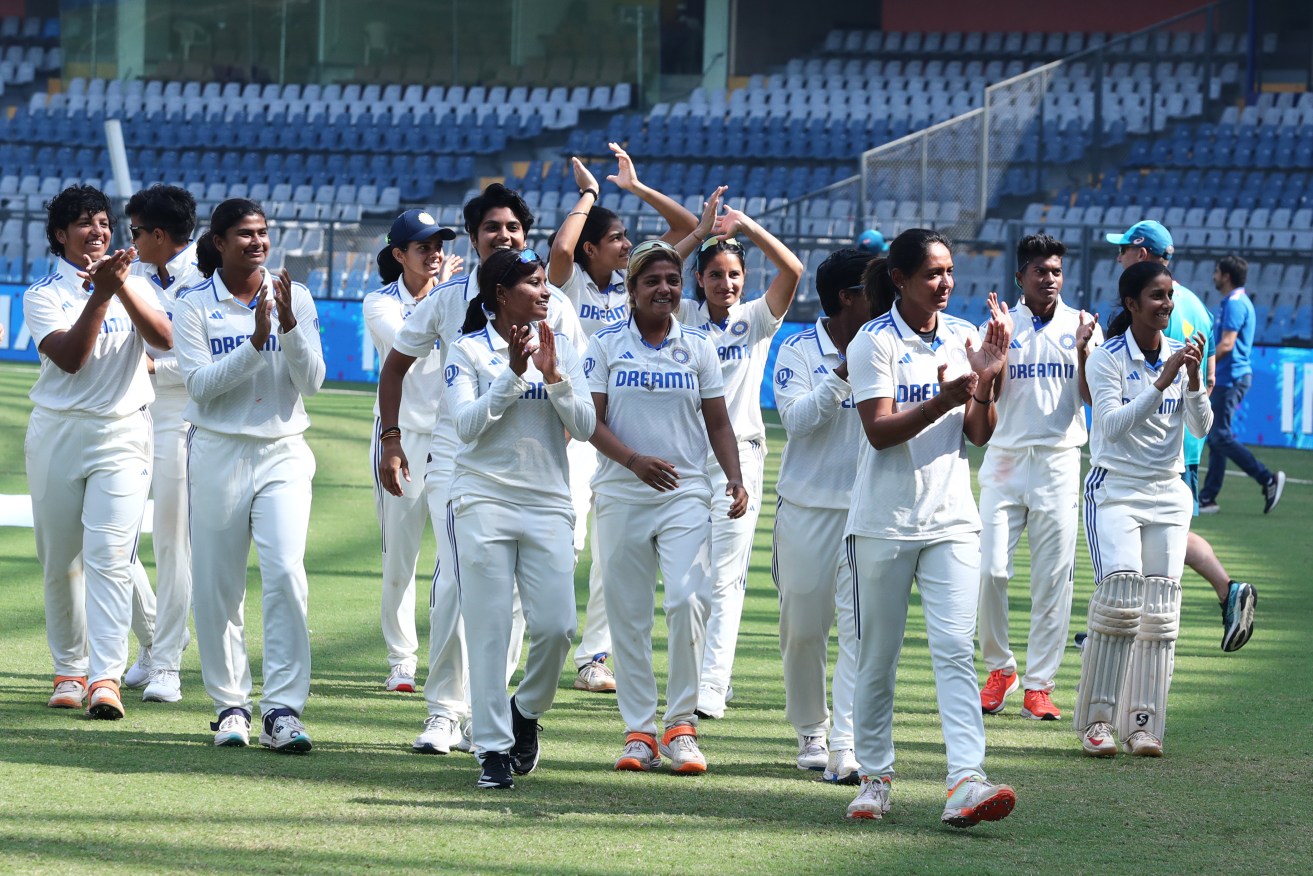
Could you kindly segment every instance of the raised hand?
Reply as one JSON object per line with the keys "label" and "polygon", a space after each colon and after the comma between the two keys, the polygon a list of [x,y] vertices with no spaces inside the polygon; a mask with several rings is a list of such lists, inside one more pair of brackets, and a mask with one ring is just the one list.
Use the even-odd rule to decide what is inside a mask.
{"label": "raised hand", "polygon": [[444,254],[440,255],[438,283],[444,283],[463,270],[464,262],[461,256],[454,254]]}
{"label": "raised hand", "polygon": [[611,142],[607,145],[616,157],[618,165],[617,173],[607,176],[606,180],[613,183],[622,190],[630,192],[640,183],[632,160],[628,154],[618,143]]}
{"label": "raised hand", "polygon": [[991,319],[986,328],[986,334],[979,349],[975,348],[969,337],[966,342],[967,358],[973,372],[979,376],[981,380],[987,382],[991,380],[1000,372],[1007,362],[1007,351],[1010,340],[1010,334],[1004,324],[996,319]]}
{"label": "raised hand", "polygon": [[1200,332],[1196,332],[1186,343],[1184,360],[1191,391],[1197,389],[1199,385],[1200,366],[1204,359],[1204,352],[1206,344],[1206,337]]}
{"label": "raised hand", "polygon": [[581,190],[591,189],[595,191],[600,191],[598,182],[594,176],[579,158],[573,157],[571,161],[574,177],[577,187]]}
{"label": "raised hand", "polygon": [[944,413],[954,408],[962,406],[973,395],[981,377],[973,370],[951,380],[946,380],[947,364],[940,364],[938,368],[938,379],[940,387],[938,398],[943,400],[939,402]]}
{"label": "raised hand", "polygon": [[990,291],[987,300],[992,320],[998,321],[1006,328],[1009,342],[1015,335],[1015,326],[1013,318],[1006,301],[1001,301],[995,291]]}
{"label": "raised hand", "polygon": [[135,249],[130,248],[126,250],[117,250],[94,261],[88,256],[83,256],[86,264],[84,273],[79,271],[79,275],[90,281],[95,289],[105,295],[112,295],[122,289],[129,275],[131,264],[135,255]]}
{"label": "raised hand", "polygon": [[291,298],[291,280],[288,272],[284,267],[273,277],[274,305],[274,312],[278,319],[281,333],[285,333],[295,328],[297,324]]}
{"label": "raised hand", "polygon": [[533,364],[542,375],[545,384],[556,384],[562,379],[559,372],[554,333],[544,320],[539,322],[537,326],[538,340],[538,347],[532,352],[531,357]]}
{"label": "raised hand", "polygon": [[255,327],[250,337],[250,341],[257,351],[262,351],[271,333],[272,323],[271,311],[275,304],[268,299],[269,291],[268,286],[262,286],[257,295],[253,310],[255,319]]}
{"label": "raised hand", "polygon": [[529,325],[511,325],[508,340],[510,369],[518,376],[523,376],[534,351],[532,344],[533,328]]}
{"label": "raised hand", "polygon": [[725,212],[716,217],[712,234],[722,240],[732,238],[745,229],[752,220],[743,212],[734,208],[726,208]]}
{"label": "raised hand", "polygon": [[723,185],[716,188],[704,203],[701,218],[693,233],[700,240],[705,240],[713,234],[722,199],[729,187]]}
{"label": "raised hand", "polygon": [[1076,348],[1082,351],[1086,350],[1098,324],[1099,317],[1098,313],[1090,314],[1083,310],[1078,315],[1079,323],[1076,335]]}

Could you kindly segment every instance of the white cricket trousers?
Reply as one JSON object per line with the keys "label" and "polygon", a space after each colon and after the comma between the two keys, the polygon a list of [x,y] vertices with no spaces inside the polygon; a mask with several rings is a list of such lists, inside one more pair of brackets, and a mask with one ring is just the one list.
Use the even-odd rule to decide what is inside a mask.
{"label": "white cricket trousers", "polygon": [[664,585],[663,607],[668,631],[668,671],[664,723],[667,728],[680,723],[696,724],[698,676],[702,661],[711,591],[709,543],[710,504],[706,495],[683,493],[668,497],[654,491],[652,502],[642,504],[605,496],[597,497],[596,520],[610,625],[613,635],[618,707],[628,731],[656,734],[657,685],[653,665],[653,632],[656,583],[659,571]]}
{"label": "white cricket trousers", "polygon": [[261,575],[263,630],[263,679],[260,714],[282,707],[302,716],[309,693],[311,658],[307,616],[308,585],[303,561],[311,506],[311,483],[317,464],[302,434],[276,439],[233,437],[194,427],[190,438],[188,466],[192,529],[194,613],[204,684],[217,712],[236,707],[252,711],[252,682],[244,625],[247,559],[254,540]]}
{"label": "white cricket trousers", "polygon": [[971,532],[943,537],[903,540],[847,536],[849,559],[853,569],[858,627],[857,679],[854,700],[855,755],[865,775],[894,776],[893,724],[895,676],[906,625],[910,589],[915,579],[923,608],[948,769],[947,787],[970,775],[984,776],[985,739],[973,645],[979,584],[979,543],[977,533]]}
{"label": "white cricket trousers", "polygon": [[[129,629],[132,621],[137,543],[151,480],[152,426],[145,408],[122,418],[101,418],[37,408],[32,410],[24,446],[27,475],[32,499],[37,558],[42,563],[47,634],[56,675],[86,677],[89,683],[105,680],[119,681],[127,666]],[[72,568],[81,553],[84,569],[80,576]]]}
{"label": "white cricket trousers", "polygon": [[585,542],[591,534],[591,562],[589,572],[589,592],[583,627],[578,645],[573,656],[576,670],[593,661],[598,655],[609,654],[612,648],[609,626],[607,620],[604,591],[595,522],[589,523],[596,502],[591,489],[591,480],[598,466],[597,450],[587,442],[571,441],[567,449],[570,485],[575,514],[574,545],[576,560],[582,553]]}
{"label": "white cricket trousers", "polygon": [[1190,488],[1175,472],[1156,479],[1115,474],[1101,467],[1093,467],[1085,478],[1084,507],[1086,534],[1096,583],[1120,570],[1181,581],[1194,499]]}
{"label": "white cricket trousers", "polygon": [[565,659],[569,653],[576,625],[571,514],[563,510],[515,505],[481,497],[460,497],[450,500],[452,526],[456,545],[456,576],[467,639],[472,710],[472,743],[481,752],[509,752],[514,742],[510,702],[507,692],[506,662],[513,628],[513,597],[518,587],[530,642],[524,673],[515,693],[516,706],[523,716],[535,720],[551,708]]}
{"label": "white cricket trousers", "polygon": [[156,620],[151,665],[154,669],[179,670],[186,643],[192,596],[191,557],[187,495],[186,437],[189,425],[182,417],[188,398],[184,389],[159,391],[150,409],[154,425],[154,461],[151,491],[154,500],[152,543],[156,566]]}
{"label": "white cricket trousers", "polygon": [[981,531],[981,580],[978,633],[986,671],[1004,670],[1011,675],[1019,668],[1008,635],[1008,584],[1014,573],[1013,559],[1023,529],[1028,532],[1030,555],[1030,621],[1023,689],[1053,691],[1066,644],[1070,620],[1078,520],[1080,448],[1054,449],[1043,447],[1008,449],[989,446],[979,472]]}
{"label": "white cricket trousers", "polygon": [[[803,507],[780,498],[777,505],[773,538],[773,574],[779,597],[780,611],[779,635],[786,700],[785,715],[799,736],[828,735],[830,749],[853,749],[852,707],[856,670],[857,647],[852,578],[843,537],[848,510]],[[830,632],[838,612],[838,653],[834,667],[832,689],[833,713],[827,708],[826,673]]]}
{"label": "white cricket trousers", "polygon": [[[415,611],[416,607],[416,570],[423,534],[430,518],[425,492],[430,480],[423,477],[401,480],[403,496],[395,496],[383,489],[378,473],[381,446],[378,438],[382,422],[377,418],[371,435],[370,458],[373,474],[376,514],[380,525],[382,558],[381,629],[390,667],[403,666],[414,672],[418,647]],[[424,460],[432,439],[432,433],[402,429],[401,446],[408,460]],[[441,525],[434,532],[443,532]]]}
{"label": "white cricket trousers", "polygon": [[713,458],[708,467],[712,486],[711,513],[712,520],[710,552],[712,571],[712,588],[710,612],[707,622],[706,645],[700,676],[700,686],[713,690],[722,702],[730,687],[737,640],[746,590],[747,578],[756,526],[760,511],[764,473],[765,444],[759,441],[742,441],[738,447],[743,484],[748,494],[748,507],[742,518],[730,519],[727,515],[733,498],[725,493],[728,480],[722,468]]}

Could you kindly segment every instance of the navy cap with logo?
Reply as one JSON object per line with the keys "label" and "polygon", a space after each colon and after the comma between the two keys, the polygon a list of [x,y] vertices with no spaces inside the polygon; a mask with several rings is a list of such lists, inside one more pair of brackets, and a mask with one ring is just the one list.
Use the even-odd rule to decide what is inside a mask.
{"label": "navy cap with logo", "polygon": [[386,245],[403,247],[412,242],[426,240],[436,236],[443,241],[453,240],[457,235],[455,230],[439,225],[429,212],[413,208],[402,213],[393,222],[386,239]]}
{"label": "navy cap with logo", "polygon": [[1132,225],[1124,234],[1109,233],[1105,236],[1108,243],[1121,246],[1136,246],[1145,248],[1148,252],[1161,258],[1170,259],[1174,252],[1173,239],[1169,231],[1159,222],[1152,220],[1144,220]]}

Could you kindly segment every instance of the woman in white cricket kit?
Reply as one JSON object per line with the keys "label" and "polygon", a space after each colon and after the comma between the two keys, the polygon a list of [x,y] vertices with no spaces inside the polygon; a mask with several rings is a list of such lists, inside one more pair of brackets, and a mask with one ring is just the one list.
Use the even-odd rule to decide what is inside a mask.
{"label": "woman in white cricket kit", "polygon": [[848,347],[849,378],[865,434],[846,530],[848,555],[853,572],[857,620],[858,662],[854,704],[855,753],[862,771],[860,792],[846,810],[849,818],[879,819],[888,811],[890,784],[894,771],[893,725],[895,675],[904,634],[911,586],[916,581],[923,607],[948,765],[948,797],[940,820],[954,826],[967,827],[1010,814],[1016,795],[1009,786],[989,784],[984,774],[985,738],[973,657],[979,581],[979,518],[972,494],[964,438],[979,446],[987,441],[994,426],[993,379],[1005,362],[1009,338],[1002,311],[989,323],[983,341],[973,325],[945,313],[953,288],[953,261],[946,238],[930,230],[913,229],[901,233],[891,244],[884,271],[871,271],[868,288],[880,311],[890,301],[892,308],[863,327]]}
{"label": "woman in white cricket kit", "polygon": [[[853,752],[852,703],[856,666],[856,632],[851,571],[844,548],[844,531],[863,435],[848,381],[846,350],[856,331],[873,316],[871,302],[863,290],[863,274],[872,256],[851,248],[833,252],[816,270],[816,288],[824,314],[815,325],[786,339],[778,351],[773,379],[777,409],[788,436],[778,479],[772,569],[780,604],[779,640],[786,700],[784,713],[798,735],[799,751],[796,762],[799,769],[822,770],[825,781],[856,785],[860,769]],[[839,650],[833,673],[833,715],[827,707],[826,672],[830,632],[837,613]]]}
{"label": "woman in white cricket kit", "polygon": [[[708,765],[697,744],[697,688],[711,591],[709,543],[712,487],[706,466],[708,444],[728,476],[729,516],[738,517],[745,513],[749,497],[741,482],[733,433],[723,396],[723,380],[713,345],[702,330],[681,325],[676,316],[681,301],[682,257],[669,243],[653,239],[633,248],[629,262],[630,319],[599,331],[589,343],[584,364],[598,418],[592,442],[605,458],[594,477],[598,537],[609,620],[613,634],[619,710],[627,728],[624,751],[614,767],[618,770],[647,771],[660,766],[663,754],[677,773],[703,773]],[[663,736],[658,744],[656,733],[657,686],[651,657],[657,572],[665,585],[663,606],[668,628],[668,674]]]}
{"label": "woman in white cricket kit", "polygon": [[1006,697],[1023,684],[1008,636],[1008,589],[1013,557],[1023,530],[1029,532],[1031,618],[1027,646],[1022,717],[1038,720],[1056,720],[1061,716],[1051,697],[1065,647],[1070,618],[1075,557],[1081,447],[1087,440],[1081,390],[1087,351],[1101,340],[1096,317],[1065,305],[1062,300],[1064,243],[1048,235],[1031,235],[1018,242],[1016,279],[1023,299],[1012,312],[1015,322],[1006,365],[994,380],[998,420],[979,472],[981,531],[981,585],[978,618],[979,640],[988,678],[980,694],[982,711],[993,715],[1003,711]]}
{"label": "woman in white cricket kit", "polygon": [[1091,468],[1085,483],[1085,525],[1096,585],[1088,607],[1088,626],[1074,711],[1075,727],[1085,753],[1097,757],[1114,757],[1120,740],[1130,755],[1158,757],[1162,755],[1167,701],[1180,616],[1181,585],[1194,495],[1181,478],[1184,467],[1182,449],[1185,430],[1202,439],[1212,424],[1212,410],[1200,374],[1206,339],[1200,332],[1184,344],[1165,336],[1173,308],[1173,278],[1164,264],[1145,261],[1125,269],[1118,283],[1122,309],[1109,324],[1108,341],[1091,353],[1086,369],[1092,403]]}
{"label": "woman in white cricket kit", "polygon": [[[468,643],[474,746],[481,754],[482,770],[478,787],[511,788],[514,775],[529,774],[539,762],[538,719],[550,708],[575,629],[573,526],[566,447],[569,440],[590,438],[597,420],[579,357],[568,337],[556,338],[546,323],[551,297],[541,260],[533,250],[495,252],[480,270],[480,295],[470,304],[462,335],[449,355],[444,375],[448,400],[460,441],[450,490],[448,524],[456,545],[456,574]],[[513,697],[506,696],[505,660],[512,628],[512,599],[518,587],[530,643],[524,675]]]}
{"label": "woman in white cricket kit", "polygon": [[[381,423],[376,400],[374,429],[371,435],[370,456],[376,507],[382,538],[381,628],[390,669],[384,686],[388,691],[414,692],[418,642],[415,618],[415,574],[422,536],[430,515],[424,495],[429,481],[403,482],[403,496],[394,496],[384,489],[378,475]],[[362,304],[365,326],[381,363],[386,360],[398,332],[421,302],[460,267],[460,257],[443,255],[443,242],[455,239],[455,231],[441,226],[425,210],[407,210],[395,219],[376,260],[385,285],[365,295]],[[403,402],[397,417],[400,441],[408,456],[422,458],[431,444],[441,389],[441,357],[428,357],[405,375]],[[446,533],[437,528],[439,538]]]}
{"label": "woman in white cricket kit", "polygon": [[165,351],[173,346],[169,319],[142,280],[129,276],[132,250],[107,254],[113,228],[109,198],[91,186],[69,186],[49,202],[46,230],[51,252],[59,257],[54,272],[26,290],[23,300],[24,319],[40,354],[40,373],[29,395],[34,405],[24,446],[38,560],[42,563],[47,635],[56,674],[50,707],[79,709],[89,694],[88,714],[97,719],[123,718],[119,681],[128,663],[128,633],[133,612],[137,542],[151,480],[152,430],[147,407],[154,397],[146,367],[146,344]]}
{"label": "woman in white cricket kit", "polygon": [[175,314],[178,359],[191,400],[184,413],[192,428],[188,450],[189,498],[191,503],[194,613],[204,683],[217,711],[215,746],[243,747],[250,743],[252,679],[244,632],[247,558],[254,540],[262,582],[263,645],[260,744],[282,752],[309,752],[312,743],[301,721],[309,692],[311,661],[308,622],[308,588],[304,560],[315,460],[303,434],[310,424],[302,399],[317,393],[325,376],[315,305],[305,285],[292,283],[284,270],[275,278],[265,267],[269,246],[268,227],[261,206],[248,199],[229,199],[215,208],[209,229],[198,243],[199,266],[210,279],[186,292]]}
{"label": "woman in white cricket kit", "polygon": [[[713,589],[705,652],[701,669],[697,711],[702,717],[722,718],[731,695],[731,677],[753,539],[762,499],[766,448],[765,429],[760,410],[760,392],[771,341],[793,300],[804,266],[780,241],[741,211],[731,209],[717,216],[723,187],[712,193],[698,227],[678,247],[684,255],[698,248],[695,265],[697,305],[680,308],[680,321],[706,332],[718,354],[725,383],[725,398],[738,447],[741,470],[749,497],[747,512],[738,518],[727,515],[726,474],[713,458],[708,459],[713,499],[711,550]],[[751,301],[742,300],[747,280],[743,247],[734,239],[739,233],[760,248],[777,272],[763,296]]]}
{"label": "woman in white cricket kit", "polygon": [[[612,211],[598,205],[599,189],[596,179],[577,157],[571,160],[580,197],[552,240],[547,279],[567,296],[577,313],[586,339],[608,325],[628,318],[628,294],[625,287],[625,274],[631,245],[624,222]],[[605,661],[611,650],[611,637],[606,618],[605,601],[594,525],[588,599],[583,630],[573,658],[577,673],[574,688],[594,692],[615,692],[615,678]],[[698,220],[675,200],[641,183],[629,155],[615,142],[608,146],[617,157],[618,170],[606,179],[654,208],[671,228],[662,238],[671,244],[683,239],[696,224]],[[598,464],[597,453],[589,443],[575,441],[569,446],[571,487],[576,516],[575,529],[576,557],[583,551],[588,528],[587,522],[594,500],[590,482]]]}

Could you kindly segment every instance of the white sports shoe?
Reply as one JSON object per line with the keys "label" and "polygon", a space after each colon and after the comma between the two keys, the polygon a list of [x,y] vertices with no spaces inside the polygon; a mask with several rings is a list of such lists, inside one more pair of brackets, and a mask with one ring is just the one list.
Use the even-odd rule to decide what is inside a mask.
{"label": "white sports shoe", "polygon": [[799,749],[796,759],[796,766],[801,770],[821,771],[826,768],[829,758],[829,752],[824,735],[799,736]]}
{"label": "white sports shoe", "polygon": [[446,755],[454,748],[458,748],[464,740],[458,721],[445,715],[430,715],[425,719],[422,731],[411,746],[414,751],[425,754]]}
{"label": "white sports shoe", "polygon": [[123,677],[123,686],[134,689],[143,687],[150,681],[151,657],[151,649],[143,645],[139,647],[138,653],[135,662],[128,668]]}
{"label": "white sports shoe", "polygon": [[251,727],[249,717],[239,711],[228,713],[219,723],[210,725],[216,730],[214,741],[215,747],[247,747],[249,743],[250,731]]}
{"label": "white sports shoe", "polygon": [[1161,757],[1163,753],[1162,741],[1147,731],[1135,731],[1124,741],[1124,750],[1131,755],[1145,757]]}
{"label": "white sports shoe", "polygon": [[1010,786],[989,784],[982,776],[972,775],[961,780],[948,793],[946,804],[940,821],[955,827],[971,827],[983,821],[998,821],[1009,815],[1015,806],[1016,800],[1015,792]]}
{"label": "white sports shoe", "polygon": [[265,725],[263,720],[259,741],[261,745],[279,752],[306,753],[312,749],[312,742],[299,718],[293,714],[280,714],[273,719],[271,731],[264,729]]}
{"label": "white sports shoe", "polygon": [[148,702],[174,703],[181,700],[180,675],[177,670],[159,669],[152,669],[149,674],[149,682],[143,692],[142,700]]}
{"label": "white sports shoe", "polygon": [[403,664],[393,666],[384,686],[388,691],[412,693],[416,690],[415,672],[414,668]]}
{"label": "white sports shoe", "polygon": [[822,777],[824,781],[847,785],[855,785],[860,783],[860,767],[855,758],[853,750],[849,748],[831,750]]}
{"label": "white sports shoe", "polygon": [[1114,757],[1117,752],[1116,734],[1112,725],[1105,722],[1093,722],[1080,733],[1080,738],[1083,749],[1087,755],[1095,757]]}
{"label": "white sports shoe", "polygon": [[889,795],[890,791],[890,781],[887,777],[861,776],[861,788],[858,794],[848,806],[846,812],[846,817],[852,819],[880,820],[890,809]]}
{"label": "white sports shoe", "polygon": [[684,774],[698,774],[705,773],[707,769],[707,762],[697,743],[696,728],[690,724],[678,724],[666,730],[658,747],[659,754],[670,761],[670,768],[672,772]]}
{"label": "white sports shoe", "polygon": [[710,719],[723,719],[726,709],[726,705],[732,698],[732,692],[722,692],[709,685],[703,685],[699,687],[696,714],[700,717]]}

